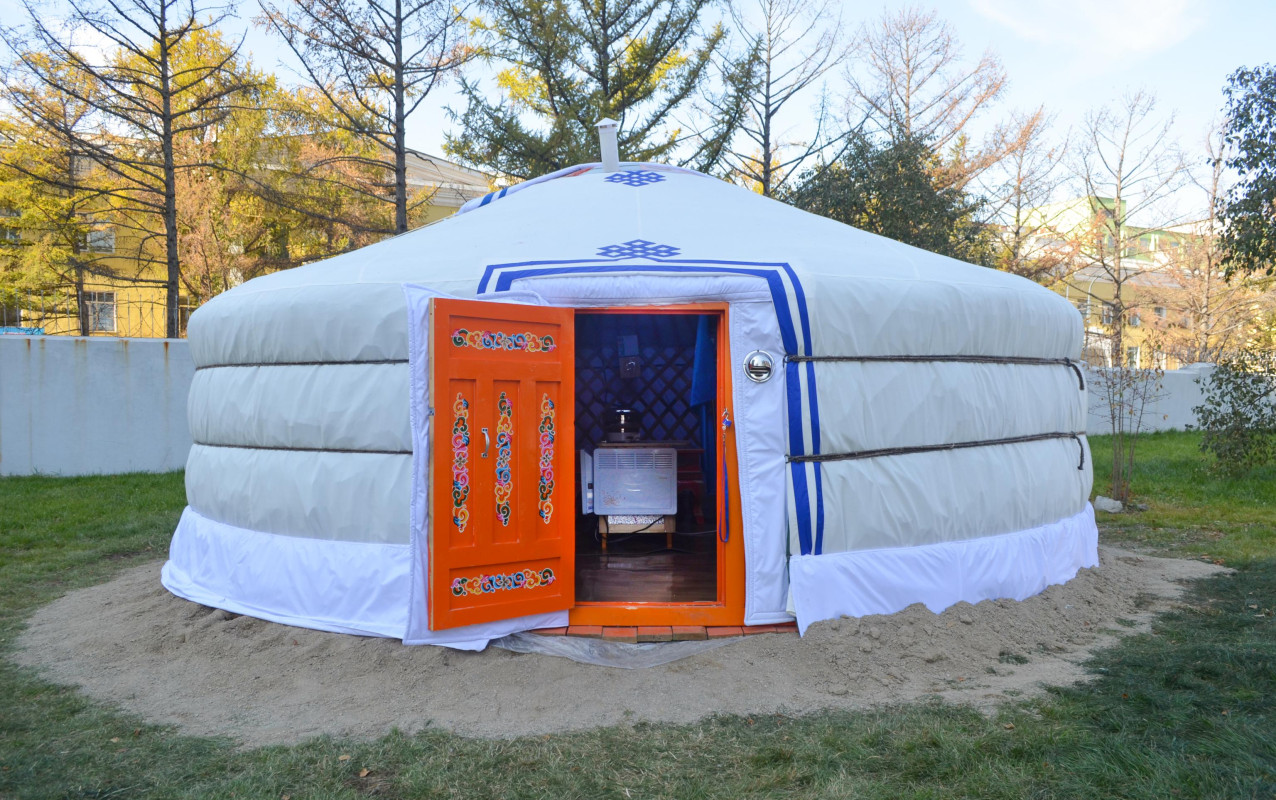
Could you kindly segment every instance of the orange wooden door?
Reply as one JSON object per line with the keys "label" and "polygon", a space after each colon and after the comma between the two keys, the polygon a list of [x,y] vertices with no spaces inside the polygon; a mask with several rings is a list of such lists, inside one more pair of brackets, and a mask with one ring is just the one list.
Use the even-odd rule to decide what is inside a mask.
{"label": "orange wooden door", "polygon": [[437,298],[431,301],[430,338],[432,423],[430,545],[428,603],[431,630],[437,630],[569,608],[574,602],[574,326],[572,309]]}

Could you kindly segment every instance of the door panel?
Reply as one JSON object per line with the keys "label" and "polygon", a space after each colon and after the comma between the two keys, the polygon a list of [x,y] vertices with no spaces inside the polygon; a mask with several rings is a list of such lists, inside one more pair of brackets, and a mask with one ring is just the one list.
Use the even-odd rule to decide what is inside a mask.
{"label": "door panel", "polygon": [[432,432],[428,604],[432,631],[569,608],[574,600],[573,438],[574,434],[574,337],[573,310],[476,301],[436,298],[431,301],[430,334]]}

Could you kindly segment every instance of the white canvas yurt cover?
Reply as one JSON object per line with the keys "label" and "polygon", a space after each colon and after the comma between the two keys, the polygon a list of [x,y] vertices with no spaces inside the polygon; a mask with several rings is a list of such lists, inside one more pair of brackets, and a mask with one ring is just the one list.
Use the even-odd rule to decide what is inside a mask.
{"label": "white canvas yurt cover", "polygon": [[[742,623],[749,625],[890,613],[920,601],[936,612],[958,601],[1028,597],[1097,563],[1084,387],[1078,368],[1083,321],[1065,299],[1022,278],[931,254],[812,215],[698,173],[652,164],[624,164],[615,172],[588,164],[487,196],[439,223],[323,262],[258,278],[212,299],[191,317],[188,338],[197,369],[188,404],[193,440],[186,473],[188,499],[162,579],[172,593],[206,605],[297,626],[472,648],[512,631],[566,625],[573,607],[571,528],[577,514],[576,450],[568,420],[573,406],[573,315],[592,309],[700,304],[724,309],[722,362],[731,425],[722,434],[721,481],[739,490],[722,547],[742,549]],[[775,364],[769,380],[749,380],[744,362],[759,351]]]}

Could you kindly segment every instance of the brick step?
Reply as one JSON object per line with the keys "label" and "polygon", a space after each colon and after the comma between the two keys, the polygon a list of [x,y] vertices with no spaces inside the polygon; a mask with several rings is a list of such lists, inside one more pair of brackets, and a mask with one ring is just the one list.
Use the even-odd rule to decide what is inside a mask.
{"label": "brick step", "polygon": [[777,624],[753,626],[594,626],[584,625],[532,630],[534,634],[552,636],[574,636],[630,643],[702,640],[772,633],[797,633],[797,627],[795,622]]}

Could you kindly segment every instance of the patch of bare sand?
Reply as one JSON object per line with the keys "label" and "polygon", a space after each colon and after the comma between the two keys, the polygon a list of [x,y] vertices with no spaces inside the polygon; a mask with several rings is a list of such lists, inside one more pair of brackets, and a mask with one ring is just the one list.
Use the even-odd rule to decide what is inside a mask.
{"label": "patch of bare sand", "polygon": [[159,585],[159,563],[131,570],[109,583],[72,593],[36,612],[20,640],[16,660],[39,669],[49,680],[80,686],[89,696],[195,735],[226,735],[249,747],[294,742],[317,735],[377,737],[396,727],[409,733],[431,725],[471,736],[510,737],[647,721],[689,723],[711,714],[805,713],[828,708],[863,708],[933,696],[983,707],[1087,678],[1079,662],[1120,634],[1145,628],[1154,613],[1173,606],[1184,581],[1218,572],[1221,568],[1195,561],[1154,558],[1101,547],[1101,565],[1023,602],[1003,600],[957,605],[936,616],[918,604],[896,614],[813,624],[803,639],[789,634],[758,635],[664,666],[635,670],[590,666],[550,656],[516,654],[495,648],[473,653],[295,628],[210,609],[172,596]]}

